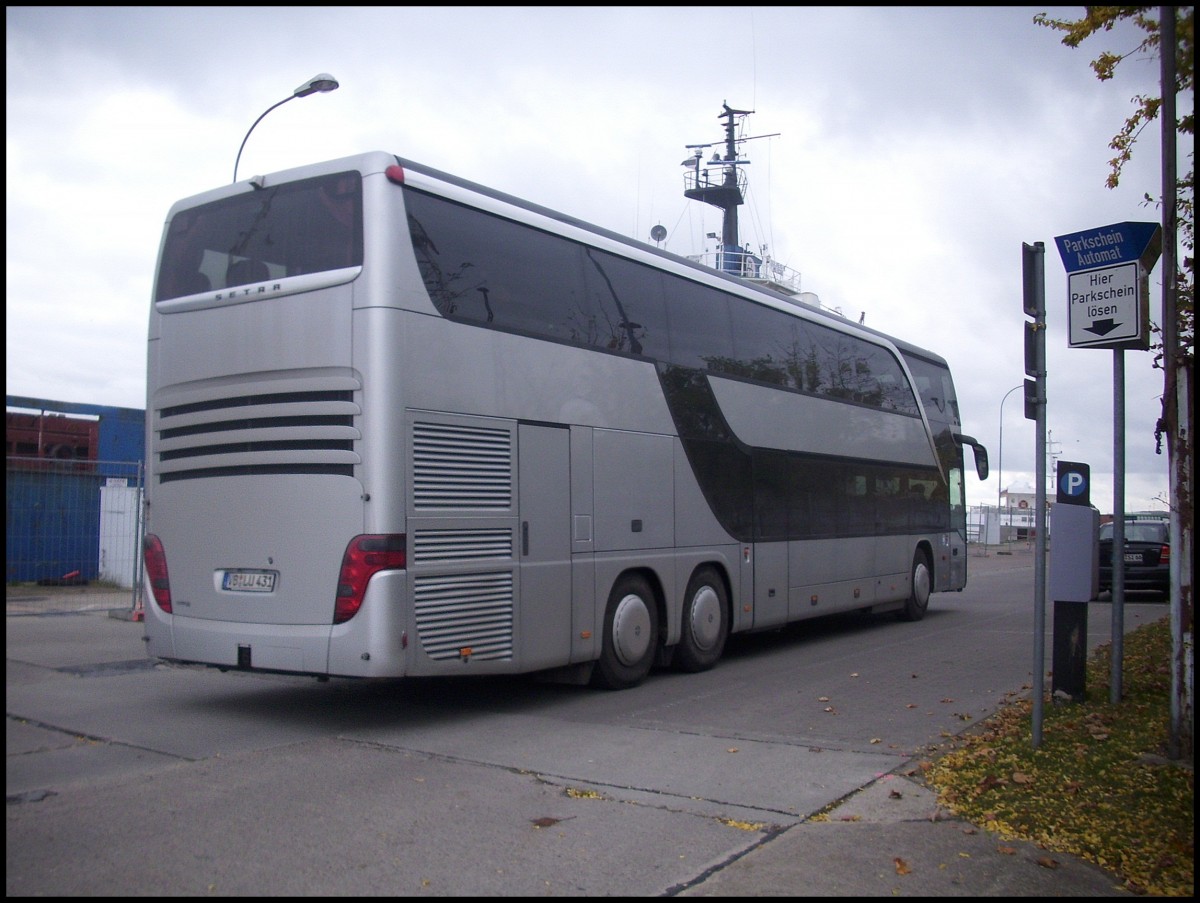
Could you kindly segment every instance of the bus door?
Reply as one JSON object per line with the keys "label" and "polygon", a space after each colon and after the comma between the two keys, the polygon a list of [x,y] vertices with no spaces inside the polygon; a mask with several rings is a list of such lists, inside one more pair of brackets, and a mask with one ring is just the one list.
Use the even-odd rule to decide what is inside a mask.
{"label": "bus door", "polygon": [[525,668],[551,667],[564,664],[571,646],[572,626],[571,588],[570,431],[565,428],[521,424],[518,429],[519,442],[518,491],[518,549],[520,597],[517,632],[520,661]]}
{"label": "bus door", "polygon": [[967,577],[967,531],[964,474],[961,466],[951,467],[948,474],[950,503],[950,514],[951,528],[947,534],[949,545],[947,552],[950,564],[948,586],[939,585],[936,589],[960,589],[965,585]]}
{"label": "bus door", "polygon": [[757,630],[786,623],[789,616],[789,542],[758,542],[753,545],[753,628]]}
{"label": "bus door", "polygon": [[753,531],[755,539],[753,557],[753,626],[755,630],[786,623],[789,618],[790,557],[789,526],[792,471],[788,455],[768,450],[758,450],[753,457]]}

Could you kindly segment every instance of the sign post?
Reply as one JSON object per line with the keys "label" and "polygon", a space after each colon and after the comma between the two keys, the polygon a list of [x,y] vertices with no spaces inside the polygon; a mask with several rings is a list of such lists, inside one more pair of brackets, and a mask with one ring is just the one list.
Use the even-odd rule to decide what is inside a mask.
{"label": "sign post", "polygon": [[1123,222],[1055,238],[1068,278],[1069,348],[1113,348],[1114,385],[1114,474],[1112,611],[1112,658],[1110,702],[1119,702],[1122,694],[1124,563],[1119,551],[1124,545],[1125,445],[1124,349],[1149,351],[1149,275],[1162,253],[1162,227],[1157,223]]}

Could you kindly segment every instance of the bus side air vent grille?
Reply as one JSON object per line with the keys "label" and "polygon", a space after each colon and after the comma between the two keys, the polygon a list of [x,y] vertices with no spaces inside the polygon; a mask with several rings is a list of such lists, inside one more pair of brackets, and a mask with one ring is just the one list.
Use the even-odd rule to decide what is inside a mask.
{"label": "bus side air vent grille", "polygon": [[513,497],[513,437],[509,429],[457,424],[417,422],[413,424],[413,474],[412,495],[414,509],[418,511],[445,511],[451,509],[467,509],[510,510]]}
{"label": "bus side air vent grille", "polygon": [[166,406],[156,410],[154,445],[156,471],[160,482],[253,474],[321,474],[353,476],[354,466],[362,462],[354,444],[362,436],[354,421],[361,411],[350,389],[308,389],[303,391],[261,392],[248,385],[242,393]]}
{"label": "bus side air vent grille", "polygon": [[469,649],[471,660],[511,660],[513,655],[513,574],[509,571],[420,577],[414,580],[414,597],[417,629],[423,651],[433,660],[444,661],[461,657],[464,649]]}
{"label": "bus side air vent grille", "polygon": [[511,561],[513,557],[513,530],[507,527],[498,528],[445,530],[419,529],[412,534],[410,552],[413,564],[443,564],[491,559],[502,559]]}

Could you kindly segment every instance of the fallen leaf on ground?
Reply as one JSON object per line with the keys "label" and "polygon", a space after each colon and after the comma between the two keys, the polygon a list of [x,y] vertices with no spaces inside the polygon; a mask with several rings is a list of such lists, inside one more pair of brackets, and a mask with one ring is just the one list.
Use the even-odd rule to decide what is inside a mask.
{"label": "fallen leaf on ground", "polygon": [[566,819],[561,819],[545,816],[529,820],[537,828],[543,828],[550,827],[575,816],[571,816]]}
{"label": "fallen leaf on ground", "polygon": [[574,788],[567,788],[566,795],[573,798],[603,799],[602,795],[596,791],[586,790],[581,790]]}
{"label": "fallen leaf on ground", "polygon": [[746,831],[761,831],[765,826],[763,823],[739,821],[734,819],[720,818],[719,821],[726,825]]}

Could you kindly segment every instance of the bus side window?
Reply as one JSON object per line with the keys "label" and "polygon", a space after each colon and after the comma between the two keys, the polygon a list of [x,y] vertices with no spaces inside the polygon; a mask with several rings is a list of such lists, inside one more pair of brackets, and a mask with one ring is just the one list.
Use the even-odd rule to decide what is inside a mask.
{"label": "bus side window", "polygon": [[734,353],[732,341],[733,328],[727,296],[711,289],[670,281],[667,285],[667,310],[671,337],[670,342],[672,363],[681,366],[720,371],[727,370]]}
{"label": "bus side window", "polygon": [[651,269],[594,249],[586,249],[585,277],[591,302],[597,312],[600,346],[610,350],[641,355],[664,361],[671,361],[665,302],[660,274]]}
{"label": "bus side window", "polygon": [[747,304],[737,312],[733,333],[733,350],[731,358],[718,368],[728,374],[770,384],[802,388],[802,364],[796,351],[793,319],[777,311],[755,304]]}

